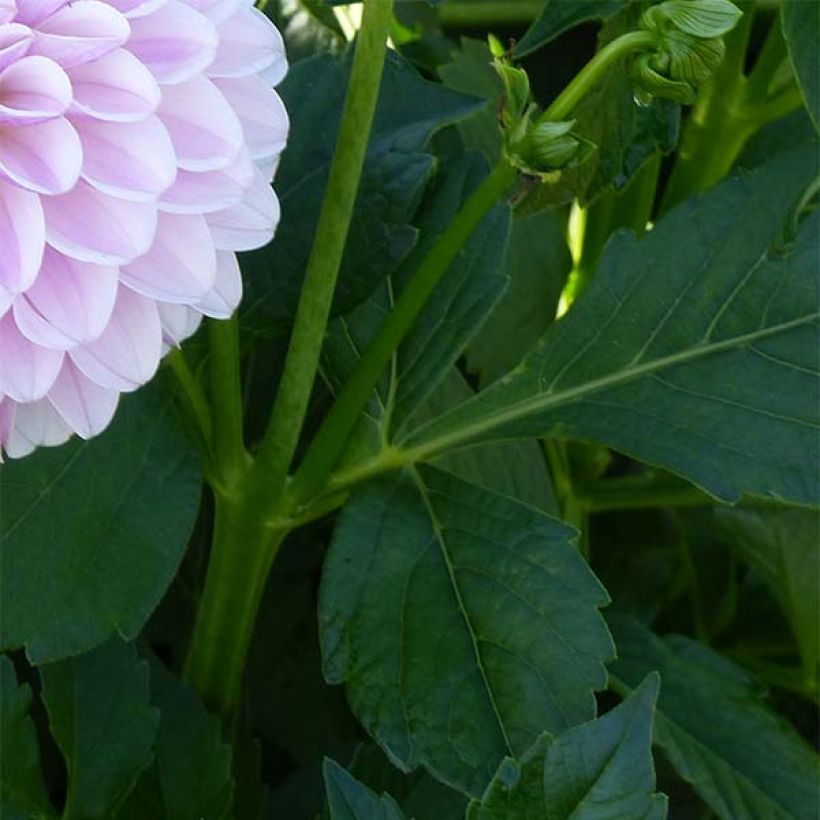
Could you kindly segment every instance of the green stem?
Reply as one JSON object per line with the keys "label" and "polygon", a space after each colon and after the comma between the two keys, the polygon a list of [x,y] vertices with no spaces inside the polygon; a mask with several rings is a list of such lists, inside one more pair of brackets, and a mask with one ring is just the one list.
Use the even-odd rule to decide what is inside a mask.
{"label": "green stem", "polygon": [[342,389],[310,446],[293,480],[290,494],[297,506],[321,490],[342,452],[363,408],[392,356],[438,284],[469,238],[489,211],[510,188],[517,177],[515,170],[502,160],[472,195],[430,250],[371,341]]}
{"label": "green stem", "polygon": [[548,107],[538,120],[542,121],[564,121],[575,107],[605,76],[612,66],[625,57],[635,52],[651,50],[656,47],[656,36],[650,32],[636,31],[622,35],[605,46],[592,58]]}
{"label": "green stem", "polygon": [[205,587],[200,603],[195,631],[185,666],[185,678],[193,684],[209,707],[227,717],[234,713],[240,699],[243,669],[258,609],[270,569],[287,532],[266,526],[241,497],[232,497],[216,492],[214,533]]}
{"label": "green stem", "polygon": [[204,471],[209,480],[216,474],[215,458],[212,447],[213,425],[210,406],[206,396],[190,367],[182,349],[176,349],[169,353],[166,360],[176,378],[177,384],[184,399],[184,410],[189,418],[197,440],[197,445],[203,461]]}
{"label": "green stem", "polygon": [[212,441],[216,459],[219,483],[227,485],[237,480],[250,461],[244,443],[244,411],[242,398],[241,367],[238,320],[235,316],[227,321],[209,321],[210,356],[209,361],[210,394],[213,426]]}
{"label": "green stem", "polygon": [[297,446],[314,383],[334,292],[347,238],[375,112],[386,53],[386,44],[392,18],[393,0],[370,0],[365,4],[337,143],[303,286],[278,393],[257,461],[257,470],[272,496],[278,496],[284,483]]}
{"label": "green stem", "polygon": [[759,55],[748,78],[747,93],[747,98],[758,101],[767,99],[772,81],[780,66],[787,57],[787,50],[782,31],[782,26],[780,14],[775,14],[770,30]]}

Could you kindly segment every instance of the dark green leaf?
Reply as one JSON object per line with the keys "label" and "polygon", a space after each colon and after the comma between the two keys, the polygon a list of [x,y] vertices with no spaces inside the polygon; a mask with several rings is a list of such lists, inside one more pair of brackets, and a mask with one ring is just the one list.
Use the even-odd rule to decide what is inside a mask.
{"label": "dark green leaf", "polygon": [[[493,492],[527,503],[555,516],[560,515],[544,453],[539,442],[532,440],[494,442],[449,453],[434,462],[435,466]],[[453,368],[419,412],[419,418],[433,418],[473,397],[475,393],[457,369]]]}
{"label": "dark green leaf", "polygon": [[378,793],[386,792],[394,798],[407,817],[417,820],[463,820],[467,800],[464,795],[445,786],[423,771],[404,774],[397,769],[377,746],[368,743],[359,746],[349,768],[352,775]]}
{"label": "dark green leaf", "polygon": [[68,793],[63,820],[86,820],[111,818],[149,764],[158,724],[158,713],[150,704],[148,664],[138,660],[134,646],[115,639],[89,653],[41,666],[44,699],[52,732],[65,758],[68,772]]}
{"label": "dark green leaf", "polygon": [[820,441],[817,414],[820,398],[817,370],[818,273],[816,249],[820,216],[808,218],[792,248],[772,248],[809,180],[814,150],[786,153],[751,173],[722,183],[705,196],[682,203],[639,242],[630,234],[618,234],[609,243],[594,280],[570,312],[513,373],[472,400],[400,441],[422,458],[465,443],[551,433],[596,440],[687,477],[719,498],[736,501],[743,492],[809,504],[820,501]]}
{"label": "dark green leaf", "polygon": [[[409,224],[434,165],[434,159],[424,148],[434,132],[475,112],[483,102],[422,79],[397,53],[390,51],[385,69],[379,102],[346,251],[335,296],[334,313],[343,313],[367,298],[412,248],[418,232]],[[283,217],[273,244],[242,257],[247,293],[243,305],[243,323],[251,331],[268,335],[288,324],[295,311],[333,156],[351,60],[322,56],[296,64],[280,88],[291,119],[292,138],[277,174],[276,189],[281,201]]]}
{"label": "dark green leaf", "polygon": [[553,211],[543,211],[527,217],[515,219],[505,264],[510,283],[503,297],[468,348],[466,353],[469,370],[478,375],[482,386],[488,385],[512,369],[533,347],[554,320],[560,296],[572,263],[561,222]]}
{"label": "dark green leaf", "polygon": [[741,669],[706,647],[678,635],[660,639],[631,618],[613,615],[608,618],[618,649],[618,660],[611,665],[612,686],[625,694],[653,670],[661,674],[661,692],[656,712],[655,737],[683,779],[688,780],[719,817],[728,820],[765,820],[792,818],[814,820],[819,809],[817,788],[818,765],[815,754],[787,722],[766,707],[760,696],[760,690]]}
{"label": "dark green leaf", "polygon": [[4,656],[0,656],[0,816],[6,820],[24,820],[53,817],[54,812],[47,796],[40,769],[40,757],[34,724],[28,714],[32,691],[27,685],[18,686],[13,666],[10,660]]}
{"label": "dark green leaf", "polygon": [[151,666],[150,679],[151,701],[159,710],[159,730],[156,738],[154,763],[143,775],[117,816],[117,820],[141,820],[147,817],[161,817],[165,820],[222,820],[229,816],[233,794],[230,747],[222,741],[221,720],[216,716],[208,713],[193,690],[186,684],[180,682],[156,660]]}
{"label": "dark green leaf", "polygon": [[41,449],[27,458],[0,466],[0,575],[3,591],[3,617],[0,621],[0,645],[8,649],[25,645],[32,661],[43,662],[86,651],[118,633],[128,639],[136,636],[172,580],[186,547],[199,506],[201,479],[197,455],[176,422],[170,401],[157,384],[124,401],[109,431],[88,443],[76,440],[58,449]]}
{"label": "dark green leaf", "polygon": [[717,509],[716,517],[731,538],[731,543],[770,586],[778,598],[788,619],[800,650],[809,684],[817,679],[820,647],[820,591],[817,586],[820,572],[820,519],[816,511],[793,509]]}
{"label": "dark green leaf", "polygon": [[630,0],[545,0],[544,7],[540,15],[530,27],[515,48],[515,57],[522,57],[539,49],[565,31],[584,22],[605,19],[623,7]]}
{"label": "dark green leaf", "polygon": [[504,761],[481,801],[472,801],[467,820],[533,820],[538,817],[554,820],[662,820],[666,817],[666,797],[655,793],[655,777],[651,750],[653,717],[658,691],[658,675],[652,673],[624,702],[602,717],[564,732],[555,739],[544,735],[518,764],[509,758]]}
{"label": "dark green leaf", "polygon": [[325,565],[320,595],[320,627],[326,679],[337,684],[346,680],[349,701],[358,718],[400,767],[409,771],[422,764],[444,783],[474,795],[481,793],[504,755],[521,755],[543,730],[560,731],[594,716],[593,690],[603,685],[603,663],[610,657],[611,643],[597,608],[606,603],[606,594],[570,542],[575,531],[534,509],[494,494],[435,469],[425,468],[371,483],[354,496],[343,511]]}
{"label": "dark green leaf", "polygon": [[783,0],[782,7],[783,30],[793,65],[810,114],[816,127],[820,132],[820,4],[815,0]]}
{"label": "dark green leaf", "polygon": [[353,778],[347,771],[330,759],[325,759],[323,770],[326,788],[330,820],[404,820],[404,816],[392,798],[385,794],[379,796]]}
{"label": "dark green leaf", "polygon": [[471,150],[480,150],[492,164],[500,157],[502,145],[502,135],[498,119],[498,109],[503,97],[503,85],[493,65],[493,57],[487,44],[482,41],[463,38],[457,51],[453,52],[450,62],[440,67],[438,73],[445,85],[455,90],[487,100],[483,109],[458,124],[458,129],[466,147]]}
{"label": "dark green leaf", "polygon": [[[400,347],[391,370],[382,380],[369,405],[368,416],[355,437],[353,457],[380,447],[383,441],[395,435],[437,386],[500,298],[508,282],[503,262],[506,250],[510,223],[509,208],[500,204],[489,213],[438,286]],[[445,164],[434,191],[427,200],[420,215],[421,237],[418,246],[389,283],[356,310],[331,325],[325,350],[325,374],[333,388],[341,384],[358,360],[360,354],[392,306],[394,298],[438,237],[447,227],[463,202],[486,174],[486,163],[477,153],[450,158]]]}

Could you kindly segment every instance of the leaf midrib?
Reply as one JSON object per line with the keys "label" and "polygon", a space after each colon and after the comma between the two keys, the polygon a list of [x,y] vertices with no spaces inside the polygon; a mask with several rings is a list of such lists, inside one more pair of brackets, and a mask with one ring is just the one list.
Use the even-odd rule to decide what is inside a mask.
{"label": "leaf midrib", "polygon": [[715,343],[696,347],[630,368],[623,369],[586,383],[558,392],[540,393],[532,397],[507,405],[502,411],[486,413],[474,420],[425,441],[423,436],[426,428],[436,428],[450,416],[457,416],[467,406],[486,397],[480,394],[465,405],[417,428],[411,435],[418,443],[406,448],[405,453],[408,460],[417,461],[427,459],[442,452],[465,444],[485,433],[505,424],[519,420],[529,415],[576,401],[596,392],[623,385],[647,375],[729,350],[746,347],[756,341],[810,324],[820,319],[820,311],[809,315]]}

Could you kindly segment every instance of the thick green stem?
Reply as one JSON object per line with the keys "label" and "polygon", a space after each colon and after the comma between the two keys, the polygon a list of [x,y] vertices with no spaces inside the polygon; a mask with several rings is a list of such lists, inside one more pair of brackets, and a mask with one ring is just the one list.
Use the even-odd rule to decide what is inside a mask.
{"label": "thick green stem", "polygon": [[656,35],[643,31],[636,31],[622,35],[605,46],[590,60],[561,93],[548,107],[542,115],[539,121],[561,121],[566,119],[575,107],[605,76],[612,66],[630,54],[654,49],[657,44]]}
{"label": "thick green stem", "polygon": [[516,171],[503,160],[472,195],[431,249],[400,296],[391,312],[382,323],[345,384],[314,439],[293,480],[291,497],[297,505],[306,500],[321,489],[340,456],[368,398],[401,341],[421,311],[433,291],[484,217],[511,187],[516,178]]}
{"label": "thick green stem", "polygon": [[767,98],[771,82],[785,55],[785,47],[780,29],[779,18],[776,14],[763,50],[749,78],[744,75],[744,65],[753,15],[753,8],[749,4],[740,25],[726,37],[726,56],[716,75],[701,91],[682,138],[677,160],[663,199],[662,210],[667,210],[692,195],[707,189],[724,177],[736,162],[749,138],[764,125],[798,108],[802,101],[796,89],[787,88],[774,98]]}
{"label": "thick green stem", "polygon": [[352,217],[380,87],[394,0],[369,0],[365,5],[333,162],[309,260],[289,347],[276,400],[257,460],[257,473],[273,496],[279,495],[296,450],[316,375],[330,309]]}
{"label": "thick green stem", "polygon": [[215,454],[218,476],[217,481],[224,486],[237,480],[250,461],[244,443],[244,411],[242,398],[241,367],[238,320],[235,316],[227,321],[209,321],[210,357],[209,361],[210,395],[212,411],[212,441]]}
{"label": "thick green stem", "polygon": [[215,524],[207,577],[194,634],[185,666],[185,676],[196,688],[207,705],[227,717],[233,714],[240,699],[243,669],[258,609],[270,569],[287,532],[267,526],[242,496],[232,497],[216,492]]}

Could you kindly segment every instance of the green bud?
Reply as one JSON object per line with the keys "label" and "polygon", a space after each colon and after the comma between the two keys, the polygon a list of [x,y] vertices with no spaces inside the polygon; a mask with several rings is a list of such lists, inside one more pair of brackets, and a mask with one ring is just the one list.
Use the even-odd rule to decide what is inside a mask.
{"label": "green bud", "polygon": [[654,97],[666,98],[686,105],[693,104],[696,94],[694,87],[687,82],[670,79],[657,71],[654,66],[655,55],[645,54],[637,58],[633,63],[630,73],[636,86],[635,99],[641,105],[647,106]]}
{"label": "green bud", "polygon": [[650,7],[644,14],[643,21],[645,27],[653,31],[665,32],[672,28],[700,39],[709,39],[721,37],[733,29],[742,16],[742,12],[729,0],[667,0],[658,5]]}
{"label": "green bud", "polygon": [[543,177],[568,166],[575,161],[591,147],[583,140],[571,134],[576,121],[562,122],[531,122],[529,114],[516,134],[508,141],[508,155],[511,162],[521,170],[530,175]]}
{"label": "green bud", "polygon": [[504,85],[505,95],[503,117],[505,128],[514,128],[525,114],[530,102],[530,88],[529,79],[525,71],[515,67],[504,61],[497,59],[493,64]]}
{"label": "green bud", "polygon": [[696,89],[710,78],[722,61],[725,51],[722,36],[734,27],[743,14],[730,0],[666,0],[647,9],[641,17],[641,27],[658,35],[656,52],[641,55],[632,62],[631,73],[637,85],[636,100],[644,105],[651,96],[663,97],[687,104],[694,102]]}

